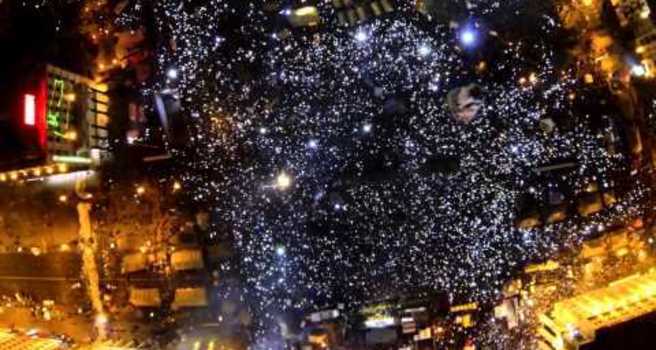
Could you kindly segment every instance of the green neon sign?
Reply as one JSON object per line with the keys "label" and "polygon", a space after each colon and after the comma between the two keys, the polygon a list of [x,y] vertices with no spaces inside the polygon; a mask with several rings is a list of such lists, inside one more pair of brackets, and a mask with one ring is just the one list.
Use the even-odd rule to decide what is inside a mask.
{"label": "green neon sign", "polygon": [[[62,115],[60,111],[64,100],[65,94],[65,87],[66,85],[64,80],[60,78],[54,78],[53,81],[53,89],[54,91],[53,98],[50,102],[50,107],[46,115],[46,122],[49,128],[51,128],[54,135],[61,136],[60,132]],[[68,109],[66,112],[66,124],[68,124],[69,115]],[[53,107],[53,101],[57,101],[56,102]]]}
{"label": "green neon sign", "polygon": [[48,111],[47,116],[47,125],[54,128],[59,129],[60,125],[60,114],[57,112]]}
{"label": "green neon sign", "polygon": [[62,101],[64,97],[64,93],[65,83],[63,79],[57,78],[54,81],[54,86],[55,90],[58,90],[59,94],[57,102],[57,107],[61,107]]}

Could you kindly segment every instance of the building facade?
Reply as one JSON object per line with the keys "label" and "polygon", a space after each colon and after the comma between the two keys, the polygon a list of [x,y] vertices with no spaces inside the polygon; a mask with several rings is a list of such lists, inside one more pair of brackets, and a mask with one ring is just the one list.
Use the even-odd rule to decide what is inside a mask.
{"label": "building facade", "polygon": [[17,142],[18,151],[11,157],[11,162],[0,162],[0,181],[17,181],[79,170],[88,170],[100,164],[109,158],[108,127],[110,119],[108,114],[110,101],[107,92],[107,85],[51,65],[47,65],[30,76],[22,86],[18,87],[19,92],[9,107],[9,128]]}

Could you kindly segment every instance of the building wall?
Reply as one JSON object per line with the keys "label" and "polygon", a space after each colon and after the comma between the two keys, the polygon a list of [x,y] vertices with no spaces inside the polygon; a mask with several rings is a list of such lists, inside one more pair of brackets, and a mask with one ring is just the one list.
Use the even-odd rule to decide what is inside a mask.
{"label": "building wall", "polygon": [[48,89],[47,110],[46,115],[48,154],[51,159],[54,155],[67,156],[76,156],[81,155],[89,157],[91,149],[108,150],[108,138],[107,127],[109,120],[107,113],[109,109],[109,99],[106,94],[107,88],[102,84],[97,84],[84,77],[48,65],[46,81]]}

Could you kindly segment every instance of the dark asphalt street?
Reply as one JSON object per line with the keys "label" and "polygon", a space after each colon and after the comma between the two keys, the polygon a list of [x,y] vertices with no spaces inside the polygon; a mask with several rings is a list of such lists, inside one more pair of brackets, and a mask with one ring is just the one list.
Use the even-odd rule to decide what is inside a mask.
{"label": "dark asphalt street", "polygon": [[73,285],[80,281],[81,259],[77,253],[53,253],[36,256],[29,254],[0,254],[0,294],[11,295],[18,292],[29,295],[38,299],[51,299],[63,304],[79,303],[83,294],[83,288],[73,289]]}

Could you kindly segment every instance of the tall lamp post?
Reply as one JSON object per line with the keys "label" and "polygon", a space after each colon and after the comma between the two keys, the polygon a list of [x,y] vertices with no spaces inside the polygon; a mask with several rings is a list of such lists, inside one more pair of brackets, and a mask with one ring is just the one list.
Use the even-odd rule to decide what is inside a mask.
{"label": "tall lamp post", "polygon": [[104,311],[100,289],[100,281],[98,267],[96,261],[97,239],[92,227],[90,214],[91,208],[90,200],[94,197],[91,193],[86,192],[86,178],[81,178],[76,181],[75,188],[75,192],[80,201],[77,205],[78,218],[80,227],[79,233],[80,239],[80,246],[82,250],[82,271],[86,281],[88,294],[93,308],[96,315],[94,325],[99,339],[105,339],[107,336],[106,331],[107,317]]}

